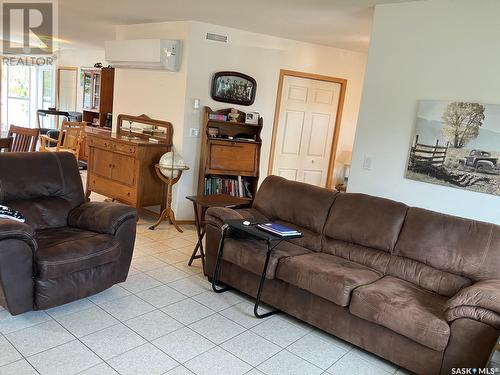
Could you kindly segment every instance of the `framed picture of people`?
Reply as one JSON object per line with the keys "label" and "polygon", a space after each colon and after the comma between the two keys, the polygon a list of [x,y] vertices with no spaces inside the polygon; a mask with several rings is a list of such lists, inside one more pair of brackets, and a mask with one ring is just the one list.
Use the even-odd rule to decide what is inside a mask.
{"label": "framed picture of people", "polygon": [[221,102],[243,105],[252,105],[255,99],[257,85],[255,79],[242,73],[228,71],[216,72],[212,81],[211,97],[215,100]]}

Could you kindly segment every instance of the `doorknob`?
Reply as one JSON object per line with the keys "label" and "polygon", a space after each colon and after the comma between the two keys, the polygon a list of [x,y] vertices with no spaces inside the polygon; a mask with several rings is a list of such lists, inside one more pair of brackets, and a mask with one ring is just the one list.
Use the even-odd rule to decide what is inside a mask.
{"label": "doorknob", "polygon": [[316,162],[313,160],[311,160],[311,163],[314,164]]}

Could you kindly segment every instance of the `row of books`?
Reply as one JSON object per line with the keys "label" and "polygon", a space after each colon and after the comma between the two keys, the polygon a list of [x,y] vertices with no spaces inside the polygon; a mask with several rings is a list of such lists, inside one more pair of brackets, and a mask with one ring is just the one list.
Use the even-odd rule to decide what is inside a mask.
{"label": "row of books", "polygon": [[209,120],[224,121],[228,121],[228,116],[224,114],[210,113],[209,116]]}
{"label": "row of books", "polygon": [[245,178],[240,176],[234,177],[212,176],[207,176],[205,179],[205,195],[222,194],[226,194],[237,197],[245,197],[252,198],[251,188],[251,184],[249,180]]}

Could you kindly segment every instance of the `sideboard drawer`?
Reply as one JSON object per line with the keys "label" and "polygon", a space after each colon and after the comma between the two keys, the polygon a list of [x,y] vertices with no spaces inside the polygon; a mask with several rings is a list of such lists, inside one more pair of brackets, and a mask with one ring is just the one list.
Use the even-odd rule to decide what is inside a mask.
{"label": "sideboard drawer", "polygon": [[95,146],[95,147],[107,149],[111,148],[111,144],[114,143],[107,139],[95,137],[87,137],[87,142],[89,146]]}
{"label": "sideboard drawer", "polygon": [[135,187],[128,186],[121,184],[109,179],[103,178],[96,175],[92,174],[88,176],[88,185],[90,190],[98,192],[108,197],[133,205],[135,205],[137,201],[136,191],[137,191]]}
{"label": "sideboard drawer", "polygon": [[258,164],[257,151],[257,144],[234,141],[209,141],[209,154],[208,167],[210,173],[230,173],[237,172],[238,174],[252,176],[257,175]]}
{"label": "sideboard drawer", "polygon": [[120,152],[133,155],[134,154],[136,153],[136,147],[132,145],[122,144],[123,143],[114,142],[112,145],[113,149],[119,152]]}

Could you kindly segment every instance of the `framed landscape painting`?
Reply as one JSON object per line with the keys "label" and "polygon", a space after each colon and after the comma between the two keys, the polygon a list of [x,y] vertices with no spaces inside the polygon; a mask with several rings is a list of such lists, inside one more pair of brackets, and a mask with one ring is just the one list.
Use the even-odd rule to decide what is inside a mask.
{"label": "framed landscape painting", "polygon": [[500,195],[500,105],[472,102],[423,100],[418,102],[415,132],[410,149],[406,174],[406,178],[418,181],[442,185],[496,195]]}

